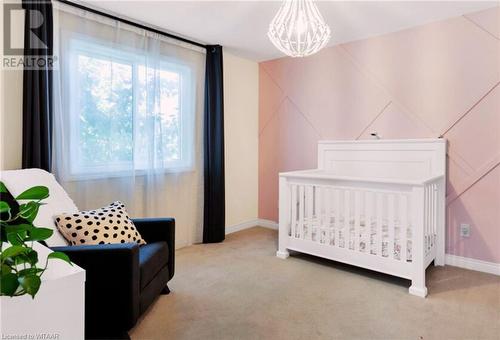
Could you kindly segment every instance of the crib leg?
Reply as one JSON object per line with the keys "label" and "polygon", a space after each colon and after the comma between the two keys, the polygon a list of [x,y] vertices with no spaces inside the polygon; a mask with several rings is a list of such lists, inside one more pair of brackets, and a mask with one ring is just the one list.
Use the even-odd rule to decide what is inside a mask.
{"label": "crib leg", "polygon": [[289,205],[291,194],[290,190],[287,184],[287,181],[285,177],[280,177],[279,182],[279,228],[278,232],[279,236],[278,249],[276,256],[282,259],[285,259],[289,257],[289,253],[286,248],[288,235],[288,227],[289,211],[290,207]]}
{"label": "crib leg", "polygon": [[418,273],[414,273],[414,275],[412,279],[412,284],[409,289],[409,293],[416,296],[423,297],[423,298],[427,296],[427,289],[425,283],[425,268]]}
{"label": "crib leg", "polygon": [[289,257],[289,252],[285,249],[283,250],[278,250],[276,253],[276,255],[278,258],[285,259]]}

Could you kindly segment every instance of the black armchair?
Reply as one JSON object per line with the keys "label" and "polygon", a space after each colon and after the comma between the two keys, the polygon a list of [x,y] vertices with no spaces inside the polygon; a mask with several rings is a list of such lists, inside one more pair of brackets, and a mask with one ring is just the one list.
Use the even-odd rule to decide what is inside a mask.
{"label": "black armchair", "polygon": [[175,248],[175,220],[171,218],[155,218],[153,219],[134,219],[134,225],[148,244],[141,246],[134,243],[57,247],[52,247],[53,250],[65,252],[73,262],[86,270],[85,307],[85,323],[86,337],[91,338],[95,337],[100,338],[113,337],[122,335],[126,337],[126,332],[135,325],[138,318],[150,305],[160,293],[169,294],[167,284],[174,274]]}

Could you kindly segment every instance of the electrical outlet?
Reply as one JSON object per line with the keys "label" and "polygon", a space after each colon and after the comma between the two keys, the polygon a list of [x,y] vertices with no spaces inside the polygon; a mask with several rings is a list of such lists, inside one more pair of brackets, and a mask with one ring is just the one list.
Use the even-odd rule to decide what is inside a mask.
{"label": "electrical outlet", "polygon": [[470,237],[471,229],[471,228],[470,224],[469,224],[464,223],[460,224],[460,236],[463,237]]}

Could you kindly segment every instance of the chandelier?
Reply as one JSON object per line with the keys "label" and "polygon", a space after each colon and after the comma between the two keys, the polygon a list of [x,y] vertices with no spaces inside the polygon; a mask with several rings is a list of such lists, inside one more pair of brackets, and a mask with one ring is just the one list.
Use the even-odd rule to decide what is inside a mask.
{"label": "chandelier", "polygon": [[268,36],[272,43],[282,52],[292,57],[303,57],[311,55],[317,52],[326,45],[330,38],[330,29],[324,20],[313,0],[284,0],[283,4],[276,15],[271,22],[269,27]]}

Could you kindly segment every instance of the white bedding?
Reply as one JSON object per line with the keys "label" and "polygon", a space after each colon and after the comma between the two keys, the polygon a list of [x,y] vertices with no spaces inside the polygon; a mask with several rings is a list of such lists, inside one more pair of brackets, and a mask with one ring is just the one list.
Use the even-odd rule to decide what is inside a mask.
{"label": "white bedding", "polygon": [[[295,237],[299,238],[310,239],[313,241],[338,246],[345,249],[347,231],[349,234],[349,250],[355,250],[355,220],[350,218],[348,232],[345,228],[343,215],[337,223],[334,216],[320,218],[316,217],[312,219],[305,217],[304,222],[303,234],[301,238],[298,223],[295,228]],[[370,228],[366,228],[365,218],[361,216],[359,232],[359,251],[367,253],[367,243],[371,244],[369,248],[371,254],[377,254],[377,222],[372,220],[370,224]],[[400,260],[401,256],[402,245],[399,220],[394,220],[394,258]],[[382,257],[388,257],[389,247],[389,224],[387,218],[382,221]],[[406,226],[406,260],[411,262],[412,256],[412,225]],[[435,235],[424,239],[427,246],[434,243]],[[336,240],[337,234],[337,229],[339,228],[340,234],[338,245]]]}

